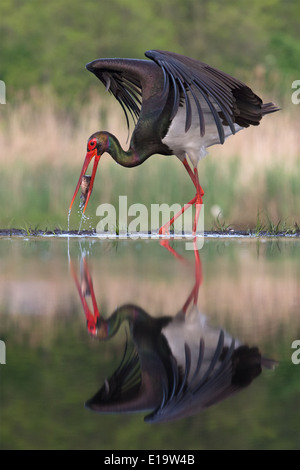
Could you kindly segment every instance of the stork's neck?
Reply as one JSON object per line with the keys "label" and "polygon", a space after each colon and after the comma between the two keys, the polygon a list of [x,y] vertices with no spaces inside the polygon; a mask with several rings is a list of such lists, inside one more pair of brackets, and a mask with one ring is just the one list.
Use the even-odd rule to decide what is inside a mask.
{"label": "stork's neck", "polygon": [[112,134],[106,132],[108,139],[108,144],[107,151],[117,163],[125,167],[134,167],[139,165],[145,161],[151,154],[144,149],[137,149],[131,144],[128,150],[126,151],[122,148],[117,138]]}
{"label": "stork's neck", "polygon": [[121,325],[124,321],[128,321],[131,325],[141,314],[139,313],[144,311],[133,305],[124,305],[126,306],[119,307],[107,320],[101,319],[98,324],[97,336],[103,339],[107,339],[113,337],[118,331]]}

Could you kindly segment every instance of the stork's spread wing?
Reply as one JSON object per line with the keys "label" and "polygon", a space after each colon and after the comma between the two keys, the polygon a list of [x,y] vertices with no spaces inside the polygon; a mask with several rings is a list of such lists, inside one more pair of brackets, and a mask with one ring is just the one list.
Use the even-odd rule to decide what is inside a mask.
{"label": "stork's spread wing", "polygon": [[252,90],[243,83],[236,79],[206,64],[178,54],[162,51],[151,50],[146,52],[145,55],[156,62],[162,69],[164,74],[164,90],[168,90],[171,86],[174,90],[174,99],[171,120],[176,114],[183,98],[185,102],[186,116],[185,130],[187,131],[190,127],[192,119],[191,105],[190,100],[194,100],[197,108],[199,120],[201,137],[205,135],[205,122],[202,108],[201,101],[205,100],[214,118],[218,131],[220,142],[223,143],[225,138],[223,125],[229,126],[233,135],[235,132],[235,128],[234,124],[244,127],[251,125],[258,125],[264,113],[262,111],[262,100],[252,92]]}
{"label": "stork's spread wing", "polygon": [[142,62],[131,59],[99,59],[91,62],[86,65],[86,68],[97,76],[105,86],[107,91],[113,94],[114,96],[120,104],[125,114],[128,130],[129,128],[129,124],[128,111],[135,123],[139,117],[141,104],[141,81],[139,76],[133,68],[132,65],[136,62]]}
{"label": "stork's spread wing", "polygon": [[215,352],[209,367],[203,375],[201,375],[201,368],[204,355],[204,343],[203,339],[200,341],[198,363],[192,377],[190,377],[191,353],[188,345],[185,343],[185,349],[186,363],[183,377],[179,376],[177,363],[174,358],[173,373],[173,383],[169,385],[169,389],[164,389],[164,398],[159,408],[145,418],[145,421],[154,422],[174,420],[198,412],[215,403],[223,399],[232,393],[235,387],[231,384],[232,374],[232,367],[231,360],[234,348],[234,340],[231,345],[222,361],[221,367],[219,361],[223,352],[224,340],[224,332],[221,331]]}
{"label": "stork's spread wing", "polygon": [[[250,347],[243,345],[235,349],[235,343],[233,338],[229,347],[224,345],[224,333],[221,329],[216,347],[208,367],[204,360],[205,344],[202,337],[200,341],[197,365],[192,375],[191,372],[191,352],[189,346],[185,343],[185,366],[183,371],[179,370],[177,362],[173,356],[172,373],[168,384],[163,383],[164,389],[163,400],[160,406],[149,415],[145,417],[145,421],[156,422],[169,421],[193,415],[225,399],[245,387],[249,386],[254,379],[261,373],[262,365],[265,361],[256,347]],[[265,364],[270,367],[274,367],[274,361],[268,359]]]}
{"label": "stork's spread wing", "polygon": [[[196,60],[174,53],[162,51],[150,50],[144,54],[152,60],[124,59],[98,59],[87,64],[86,68],[97,76],[105,86],[108,91],[113,94],[122,107],[126,117],[127,126],[129,131],[129,114],[135,123],[140,116],[143,98],[146,98],[148,109],[151,116],[153,111],[150,106],[158,106],[160,113],[168,100],[173,100],[170,121],[174,118],[180,105],[184,105],[186,110],[185,130],[188,131],[195,116],[193,116],[191,100],[195,101],[199,121],[200,133],[203,138],[205,131],[205,115],[208,108],[215,121],[221,144],[225,139],[224,126],[228,126],[233,134],[236,132],[236,126],[247,127],[251,125],[258,125],[263,115],[279,110],[273,103],[263,104],[261,99],[245,84],[227,74]],[[148,99],[154,97],[154,101]]]}
{"label": "stork's spread wing", "polygon": [[136,348],[131,344],[126,341],[125,351],[121,363],[110,378],[104,380],[104,384],[94,396],[86,402],[86,407],[99,412],[115,412],[122,411],[125,402],[125,410],[126,408],[126,404],[131,398],[137,394],[141,383],[141,371],[139,357]]}

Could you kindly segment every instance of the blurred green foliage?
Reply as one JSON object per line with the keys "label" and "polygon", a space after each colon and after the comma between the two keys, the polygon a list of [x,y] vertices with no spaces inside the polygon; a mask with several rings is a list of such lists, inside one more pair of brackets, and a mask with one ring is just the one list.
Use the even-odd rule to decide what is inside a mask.
{"label": "blurred green foliage", "polygon": [[289,75],[293,76],[299,64],[299,2],[295,0],[252,0],[237,0],[221,2],[217,0],[167,0],[163,2],[157,0],[112,0],[108,1],[98,0],[71,0],[44,2],[40,0],[23,1],[19,0],[2,0],[0,4],[0,35],[2,39],[0,51],[0,78],[6,82],[9,99],[12,100],[18,90],[26,91],[35,86],[51,88],[62,97],[71,102],[85,95],[93,82],[84,65],[97,57],[144,57],[144,52],[149,49],[165,49],[191,56],[231,73],[239,71],[241,78],[253,67],[259,64],[265,66],[268,71],[278,71],[280,76]]}

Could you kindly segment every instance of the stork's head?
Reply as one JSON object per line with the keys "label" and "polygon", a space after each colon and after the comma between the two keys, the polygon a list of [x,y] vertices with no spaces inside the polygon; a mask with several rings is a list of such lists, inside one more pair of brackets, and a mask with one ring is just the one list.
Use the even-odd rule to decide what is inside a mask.
{"label": "stork's head", "polygon": [[92,173],[84,204],[83,213],[85,212],[88,203],[93,187],[96,172],[99,161],[102,154],[106,152],[108,148],[109,142],[108,134],[105,132],[96,132],[89,137],[87,144],[87,151],[86,155],[80,175],[73,197],[70,206],[69,211],[71,211],[72,206],[82,182],[83,177],[93,157],[95,157]]}

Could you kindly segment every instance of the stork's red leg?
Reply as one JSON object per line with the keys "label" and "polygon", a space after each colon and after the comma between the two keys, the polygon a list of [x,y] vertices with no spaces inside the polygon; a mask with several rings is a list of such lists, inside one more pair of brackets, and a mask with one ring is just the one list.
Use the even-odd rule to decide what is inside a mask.
{"label": "stork's red leg", "polygon": [[167,249],[175,258],[179,260],[185,264],[189,264],[189,262],[182,256],[178,253],[177,253],[175,249],[173,249],[170,245],[170,239],[164,239],[160,240],[160,245]]}
{"label": "stork's red leg", "polygon": [[193,235],[197,234],[196,233],[197,227],[201,206],[203,202],[202,198],[204,194],[203,190],[199,183],[198,172],[196,166],[193,173],[186,159],[186,157],[182,162],[191,179],[193,183],[196,188],[196,195],[193,199],[183,206],[183,208],[177,213],[174,216],[170,221],[162,226],[159,231],[159,234],[169,234],[169,228],[179,216],[181,216],[185,211],[188,208],[195,203],[196,211],[193,227]]}
{"label": "stork's red leg", "polygon": [[194,239],[194,244],[195,264],[195,279],[196,279],[195,283],[194,300],[194,304],[197,304],[199,291],[199,288],[203,281],[203,275],[201,259],[199,253],[196,239]]}
{"label": "stork's red leg", "polygon": [[[197,182],[194,174],[191,169],[190,165],[188,163],[186,158],[184,158],[184,160],[182,162],[185,168],[193,182],[197,190]],[[199,181],[198,182],[199,184]]]}
{"label": "stork's red leg", "polygon": [[201,207],[203,203],[203,199],[202,198],[204,194],[204,192],[199,182],[198,171],[196,167],[194,169],[194,173],[196,189],[197,192],[195,205],[196,211],[194,220],[193,231],[193,235],[197,234],[196,233]]}
{"label": "stork's red leg", "polygon": [[169,232],[169,228],[174,222],[177,218],[183,214],[185,210],[195,203],[197,195],[193,199],[183,206],[181,210],[177,213],[174,216],[171,220],[160,228],[159,233],[160,234],[170,233]]}
{"label": "stork's red leg", "polygon": [[194,168],[194,173],[195,183],[194,183],[196,187],[197,192],[197,196],[199,196],[200,203],[202,204],[203,203],[202,198],[204,195],[204,191],[201,186],[199,182],[199,179],[197,167]]}
{"label": "stork's red leg", "polygon": [[[195,282],[193,287],[182,308],[183,313],[186,314],[189,307],[192,301],[194,305],[197,305],[199,292],[199,289],[203,281],[202,266],[200,257],[197,245],[197,241],[195,236],[194,241],[195,268]],[[186,264],[189,264],[189,261],[177,253],[170,245],[170,239],[161,240],[160,244],[166,248],[175,258]]]}

